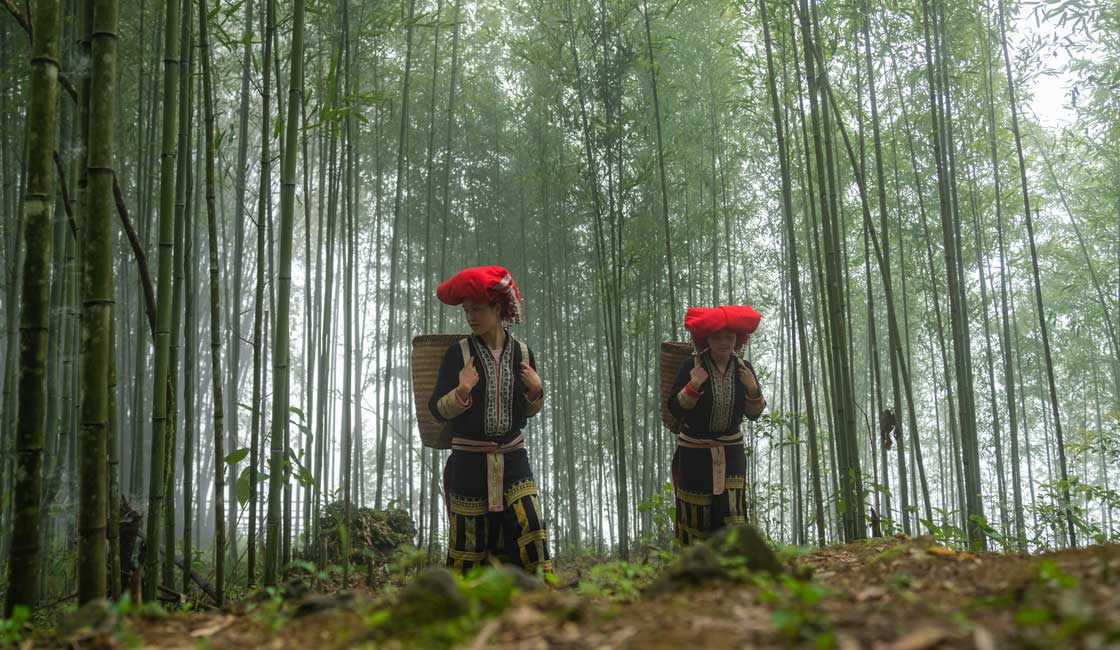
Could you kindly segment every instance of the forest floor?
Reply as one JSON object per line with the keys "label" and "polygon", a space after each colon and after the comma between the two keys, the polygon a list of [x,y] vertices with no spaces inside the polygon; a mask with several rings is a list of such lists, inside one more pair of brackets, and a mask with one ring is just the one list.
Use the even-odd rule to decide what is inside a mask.
{"label": "forest floor", "polygon": [[838,650],[904,650],[1028,648],[1120,648],[1120,545],[1105,545],[1037,555],[962,552],[943,547],[931,539],[894,537],[814,550],[783,558],[788,572],[778,577],[746,568],[752,563],[729,561],[721,555],[715,570],[701,553],[668,562],[582,564],[562,571],[553,589],[540,589],[508,572],[492,571],[457,583],[445,572],[431,572],[390,593],[324,594],[285,599],[275,596],[241,603],[222,611],[145,615],[137,613],[21,644],[25,647],[120,648],[249,648],[331,650],[338,648],[463,648],[473,650],[599,649],[834,648]]}

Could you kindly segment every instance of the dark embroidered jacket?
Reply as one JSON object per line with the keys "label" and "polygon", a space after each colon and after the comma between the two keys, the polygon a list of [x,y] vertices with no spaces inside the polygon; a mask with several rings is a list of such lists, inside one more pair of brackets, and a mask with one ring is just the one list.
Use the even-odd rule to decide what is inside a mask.
{"label": "dark embroidered jacket", "polygon": [[[703,365],[710,377],[701,389],[702,394],[693,410],[686,410],[679,404],[678,395],[689,381],[694,362],[692,358],[687,359],[678,372],[668,404],[670,412],[676,417],[683,418],[682,433],[695,438],[712,438],[740,431],[742,419],[757,420],[765,407],[765,401],[760,398],[753,400],[748,399],[746,387],[740,382],[735,367],[729,368],[722,382],[720,373],[711,360],[707,351],[700,357]],[[750,361],[742,361],[748,370],[758,378]],[[739,363],[733,358],[731,363]]]}
{"label": "dark embroidered jacket", "polygon": [[[511,440],[526,427],[528,418],[536,414],[543,402],[543,395],[531,405],[526,396],[526,389],[521,376],[521,349],[516,340],[507,332],[500,362],[496,362],[491,352],[483,342],[473,335],[468,337],[470,348],[480,379],[472,391],[470,407],[460,415],[450,419],[453,436],[492,441],[502,444]],[[464,365],[460,346],[457,342],[448,348],[441,363],[435,389],[429,401],[429,408],[434,417],[441,422],[449,421],[440,413],[438,401],[458,386],[459,374]],[[530,348],[528,363],[536,370],[535,355]]]}

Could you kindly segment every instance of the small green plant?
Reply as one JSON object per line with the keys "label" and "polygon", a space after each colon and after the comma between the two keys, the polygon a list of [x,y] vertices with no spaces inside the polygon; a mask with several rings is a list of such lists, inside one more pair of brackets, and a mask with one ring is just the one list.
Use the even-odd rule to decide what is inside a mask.
{"label": "small green plant", "polygon": [[291,576],[304,576],[322,581],[329,579],[329,574],[325,571],[320,570],[314,562],[300,559],[293,559],[285,568],[284,573]]}
{"label": "small green plant", "polygon": [[30,609],[22,605],[18,605],[13,608],[12,617],[5,619],[0,619],[0,647],[11,647],[20,643],[30,631],[29,620],[30,622]]}
{"label": "small green plant", "polygon": [[466,597],[473,615],[479,619],[498,614],[505,610],[509,605],[516,591],[512,575],[505,572],[490,568],[481,568],[475,567],[460,583],[460,587]]}
{"label": "small green plant", "polygon": [[753,576],[760,601],[772,604],[771,625],[781,638],[789,643],[811,642],[820,650],[829,650],[835,646],[835,634],[831,628],[831,623],[822,606],[822,601],[829,596],[829,591],[823,586],[808,580],[802,580],[786,574],[776,579],[760,573]]}
{"label": "small green plant", "polygon": [[638,507],[639,512],[643,514],[648,513],[652,523],[652,527],[642,534],[642,546],[668,552],[674,543],[674,536],[675,500],[671,482],[666,482],[661,487],[661,491],[651,495],[650,499],[641,502]]}
{"label": "small green plant", "polygon": [[134,608],[129,591],[123,591],[118,599],[110,605],[112,609],[119,617],[124,617],[130,614],[134,609]]}
{"label": "small green plant", "polygon": [[1076,588],[1078,584],[1077,578],[1062,571],[1055,561],[1051,558],[1046,558],[1041,561],[1037,568],[1037,581],[1042,585],[1050,589],[1057,589],[1064,590]]}
{"label": "small green plant", "polygon": [[275,587],[270,586],[265,588],[264,592],[268,598],[258,602],[250,603],[245,610],[251,614],[254,620],[264,625],[272,632],[277,632],[288,620],[288,616],[284,609],[284,600],[281,590]]}
{"label": "small green plant", "polygon": [[394,549],[390,557],[389,566],[390,575],[402,578],[414,574],[428,564],[427,550],[406,544]]}
{"label": "small green plant", "polygon": [[463,577],[437,572],[422,574],[402,590],[395,605],[377,608],[366,616],[366,622],[373,630],[375,636],[408,639],[408,646],[437,649],[453,647],[472,637],[485,621],[499,615],[508,608],[518,591],[513,574],[492,567],[476,567]]}
{"label": "small green plant", "polygon": [[940,525],[928,519],[920,518],[920,522],[937,542],[947,546],[964,546],[967,542],[967,536],[962,528],[954,523],[956,519],[956,513],[940,508],[933,508],[934,511],[941,521]]}
{"label": "small green plant", "polygon": [[1080,640],[1094,639],[1105,640],[1110,643],[1120,641],[1120,627],[1111,621],[1110,617],[1095,609],[1096,602],[1080,589],[1080,581],[1060,568],[1055,560],[1048,558],[1040,561],[1031,580],[1026,587],[1021,605],[1014,611],[1014,620],[1026,645],[1039,648],[1072,647]]}
{"label": "small green plant", "polygon": [[162,619],[168,616],[167,610],[157,601],[149,601],[142,604],[138,610],[135,610],[141,617],[154,620]]}
{"label": "small green plant", "polygon": [[650,564],[638,564],[622,561],[616,561],[595,565],[587,577],[580,581],[577,590],[581,595],[604,598],[621,602],[632,602],[639,597],[641,589],[652,581],[657,571],[656,567]]}

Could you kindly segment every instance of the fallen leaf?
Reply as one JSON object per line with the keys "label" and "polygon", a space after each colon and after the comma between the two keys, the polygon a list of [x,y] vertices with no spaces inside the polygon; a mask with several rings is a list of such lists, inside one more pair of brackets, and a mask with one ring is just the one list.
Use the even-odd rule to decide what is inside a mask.
{"label": "fallen leaf", "polygon": [[910,633],[899,639],[889,646],[889,650],[927,650],[934,647],[949,637],[949,633],[944,629],[929,627],[923,627]]}
{"label": "fallen leaf", "polygon": [[499,619],[493,619],[485,625],[476,638],[471,647],[472,650],[481,650],[487,647],[489,639],[498,629],[500,625]]}
{"label": "fallen leaf", "polygon": [[977,558],[974,554],[956,550],[937,545],[933,545],[928,548],[928,552],[938,555],[948,557],[952,557],[964,559],[973,559]]}
{"label": "fallen leaf", "polygon": [[232,616],[225,616],[215,621],[211,624],[192,631],[189,636],[193,638],[202,638],[211,636],[223,630],[231,625],[236,619]]}
{"label": "fallen leaf", "polygon": [[542,623],[547,620],[546,616],[535,608],[529,606],[521,605],[510,612],[506,617],[513,627],[521,629],[530,629]]}
{"label": "fallen leaf", "polygon": [[997,646],[991,633],[985,627],[978,627],[974,629],[973,640],[977,650],[997,650]]}
{"label": "fallen leaf", "polygon": [[610,641],[614,644],[621,644],[638,634],[638,630],[632,626],[624,626],[613,634],[612,633]]}

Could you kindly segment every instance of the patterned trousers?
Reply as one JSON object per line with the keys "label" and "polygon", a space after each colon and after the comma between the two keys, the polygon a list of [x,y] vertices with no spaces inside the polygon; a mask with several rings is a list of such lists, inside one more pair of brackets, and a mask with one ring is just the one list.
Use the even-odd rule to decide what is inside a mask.
{"label": "patterned trousers", "polygon": [[504,466],[502,510],[495,513],[488,506],[487,492],[486,453],[453,451],[445,467],[444,480],[450,525],[447,564],[462,574],[495,558],[502,563],[517,566],[529,573],[552,573],[552,567],[537,486],[529,468],[527,452],[522,449],[504,454]]}
{"label": "patterned trousers", "polygon": [[722,494],[713,494],[711,450],[678,447],[673,459],[672,474],[675,497],[675,517],[674,526],[677,539],[683,546],[706,538],[723,527],[746,523],[746,503],[745,456],[742,444],[725,447],[726,463]]}

